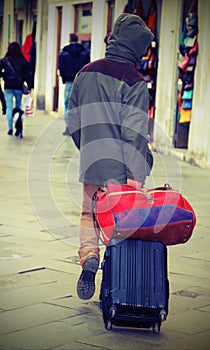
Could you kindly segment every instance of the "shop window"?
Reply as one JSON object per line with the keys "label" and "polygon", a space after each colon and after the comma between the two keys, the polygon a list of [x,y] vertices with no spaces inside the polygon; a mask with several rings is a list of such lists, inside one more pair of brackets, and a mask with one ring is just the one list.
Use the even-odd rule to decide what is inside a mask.
{"label": "shop window", "polygon": [[174,146],[177,148],[188,148],[188,139],[192,108],[193,91],[194,83],[194,74],[195,70],[198,51],[198,43],[197,39],[198,29],[197,1],[185,1],[183,8],[183,23],[182,32],[180,38],[179,48],[178,71],[177,105],[176,112],[175,132],[174,141]]}
{"label": "shop window", "polygon": [[15,0],[14,3],[15,10],[16,9],[24,9],[25,7],[25,0]]}

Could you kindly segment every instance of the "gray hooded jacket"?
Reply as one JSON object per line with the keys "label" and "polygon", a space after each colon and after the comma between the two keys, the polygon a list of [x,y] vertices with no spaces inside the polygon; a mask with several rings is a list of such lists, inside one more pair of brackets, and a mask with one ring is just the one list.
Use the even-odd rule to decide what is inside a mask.
{"label": "gray hooded jacket", "polygon": [[[105,58],[97,60],[85,66],[77,75],[74,81],[69,103],[69,128],[76,146],[80,151],[80,182],[99,185],[103,186],[108,181],[113,180],[124,184],[130,178],[144,183],[146,177],[150,172],[152,157],[148,149],[148,105],[149,101],[147,85],[142,75],[136,70],[135,66],[139,60],[145,53],[153,38],[153,34],[139,16],[128,14],[121,14],[115,22],[114,30],[107,48]],[[146,162],[151,159],[150,165]]]}

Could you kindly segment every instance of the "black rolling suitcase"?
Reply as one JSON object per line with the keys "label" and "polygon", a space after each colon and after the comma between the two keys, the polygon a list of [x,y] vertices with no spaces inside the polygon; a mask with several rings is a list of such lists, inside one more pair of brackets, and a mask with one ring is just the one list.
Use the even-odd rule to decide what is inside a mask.
{"label": "black rolling suitcase", "polygon": [[101,306],[105,328],[109,330],[112,329],[112,325],[118,326],[129,327],[152,328],[155,333],[160,332],[161,323],[166,319],[168,312],[169,284],[167,274],[167,251],[166,246],[162,243],[158,242],[127,239],[124,240],[112,239],[106,249],[102,266],[102,281],[100,299],[101,297]]}

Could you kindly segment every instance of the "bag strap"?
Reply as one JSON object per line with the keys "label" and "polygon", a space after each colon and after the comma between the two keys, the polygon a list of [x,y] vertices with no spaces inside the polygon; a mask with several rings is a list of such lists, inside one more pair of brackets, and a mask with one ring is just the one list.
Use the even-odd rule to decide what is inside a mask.
{"label": "bag strap", "polygon": [[104,246],[105,244],[105,243],[102,239],[100,233],[100,228],[97,221],[95,211],[97,199],[97,195],[98,191],[104,192],[105,193],[101,188],[100,186],[99,189],[93,194],[92,199],[92,212],[93,220],[95,231],[96,234],[99,239],[102,243]]}
{"label": "bag strap", "polygon": [[6,61],[8,65],[13,72],[14,74],[15,72],[16,77],[17,75],[18,80],[22,82],[22,80],[17,73],[9,61],[7,57],[6,60]]}

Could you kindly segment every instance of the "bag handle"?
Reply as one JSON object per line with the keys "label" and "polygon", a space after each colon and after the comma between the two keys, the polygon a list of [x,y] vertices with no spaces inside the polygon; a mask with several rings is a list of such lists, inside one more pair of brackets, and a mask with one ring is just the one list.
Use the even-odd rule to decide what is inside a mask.
{"label": "bag handle", "polygon": [[165,184],[163,185],[165,186],[156,187],[153,189],[151,190],[165,190],[166,191],[172,189],[172,187],[167,183]]}

